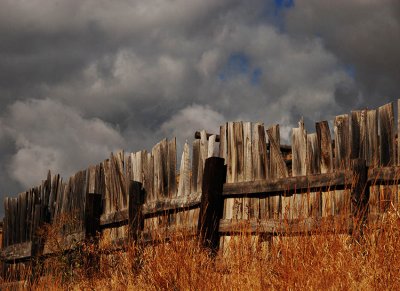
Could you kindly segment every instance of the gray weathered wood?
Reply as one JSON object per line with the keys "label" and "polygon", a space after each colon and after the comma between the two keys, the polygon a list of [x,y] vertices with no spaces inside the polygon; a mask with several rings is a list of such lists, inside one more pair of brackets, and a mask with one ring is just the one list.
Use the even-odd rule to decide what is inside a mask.
{"label": "gray weathered wood", "polygon": [[[177,195],[176,176],[176,169],[177,159],[176,154],[177,156],[176,149],[176,137],[168,142],[168,157],[167,161],[168,181],[168,197],[172,197]],[[190,179],[189,182],[190,184]]]}
{"label": "gray weathered wood", "polygon": [[379,107],[379,118],[380,140],[380,166],[389,166],[395,164],[395,137],[394,122],[393,103],[390,103],[383,106]]}
{"label": "gray weathered wood", "polygon": [[349,167],[350,157],[350,139],[349,120],[349,116],[346,114],[335,117],[334,123],[335,145],[335,169],[346,169]]}
{"label": "gray weathered wood", "polygon": [[192,149],[193,147],[192,158],[192,168],[191,187],[191,191],[193,192],[197,192],[198,187],[197,189],[198,184],[197,179],[198,175],[198,171],[200,156],[200,140],[194,140],[193,142]]}
{"label": "gray weathered wood", "polygon": [[[298,128],[293,128],[292,135],[292,175],[293,177],[306,175],[307,171],[307,167],[306,163],[307,159],[307,134],[305,129],[303,120],[300,120]],[[308,214],[306,210],[307,208],[307,196],[300,193],[298,193],[291,196],[290,205],[290,216],[285,216],[291,219],[296,219],[300,217],[306,217]]]}

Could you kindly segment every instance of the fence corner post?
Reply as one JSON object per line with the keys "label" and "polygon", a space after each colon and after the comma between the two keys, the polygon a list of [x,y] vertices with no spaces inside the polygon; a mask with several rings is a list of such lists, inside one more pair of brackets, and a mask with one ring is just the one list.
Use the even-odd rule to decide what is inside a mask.
{"label": "fence corner post", "polygon": [[89,276],[94,273],[93,270],[97,270],[100,265],[100,256],[98,251],[99,245],[99,238],[98,233],[100,230],[100,218],[102,211],[102,195],[95,193],[88,193],[86,197],[85,210],[85,241],[92,246],[87,254],[86,260],[86,267],[85,267],[87,275]]}
{"label": "fence corner post", "polygon": [[129,240],[136,242],[139,240],[141,231],[143,230],[143,223],[144,223],[142,215],[142,206],[144,203],[144,190],[142,187],[142,183],[135,181],[131,181],[129,188],[129,207],[128,212],[129,234]]}
{"label": "fence corner post", "polygon": [[211,250],[215,255],[218,251],[220,234],[219,233],[219,223],[223,213],[223,196],[222,198],[223,187],[226,177],[226,167],[224,164],[224,159],[217,157],[211,157],[206,159],[205,163],[202,187],[202,193],[198,226],[198,235],[202,246]]}
{"label": "fence corner post", "polygon": [[351,190],[351,205],[353,220],[353,236],[357,239],[362,237],[364,227],[367,221],[368,215],[369,188],[368,183],[368,168],[364,159],[353,159],[351,162],[351,169],[353,178],[353,182]]}

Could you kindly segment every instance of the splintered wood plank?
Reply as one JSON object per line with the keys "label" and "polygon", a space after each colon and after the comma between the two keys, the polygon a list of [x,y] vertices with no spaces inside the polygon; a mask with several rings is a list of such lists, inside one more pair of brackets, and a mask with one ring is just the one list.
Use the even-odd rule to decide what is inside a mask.
{"label": "splintered wood plank", "polygon": [[[262,123],[254,123],[252,127],[252,140],[253,148],[252,146],[253,164],[253,177],[255,181],[263,180],[267,178],[269,171],[269,165],[268,160],[266,140],[264,126]],[[268,198],[260,198],[258,202],[259,210],[258,216],[262,219],[268,217]]]}
{"label": "splintered wood plank", "polygon": [[[244,181],[244,153],[243,130],[243,122],[233,122],[233,129],[234,130],[233,137],[233,141],[232,148],[235,148],[235,158],[231,161],[235,162],[234,166],[235,172],[234,176],[236,177],[236,182]],[[236,219],[242,219],[244,211],[244,202],[243,198],[238,198],[240,199],[235,199],[234,203],[233,216]]]}
{"label": "splintered wood plank", "polygon": [[180,170],[178,188],[178,193],[177,195],[178,197],[191,195],[190,194],[190,158],[189,147],[188,143],[185,143],[181,159]]}
{"label": "splintered wood plank", "polygon": [[[244,152],[243,167],[244,177],[243,181],[251,181],[253,180],[252,145],[252,127],[251,122],[243,122],[243,136]],[[254,213],[258,213],[258,209],[255,209],[257,205],[255,201],[256,198],[243,198],[243,219],[247,219],[250,217],[254,217]]]}
{"label": "splintered wood plank", "polygon": [[176,165],[177,161],[176,152],[176,138],[175,138],[168,142],[168,157],[167,161],[168,177],[168,195],[169,197],[173,197],[177,195],[176,176]]}
{"label": "splintered wood plank", "polygon": [[380,166],[390,166],[395,164],[395,137],[394,122],[393,103],[390,103],[379,107],[379,118],[380,140]]}
{"label": "splintered wood plank", "polygon": [[[334,124],[335,142],[335,165],[336,169],[348,169],[350,165],[351,148],[350,147],[350,130],[349,115],[345,114],[343,115],[335,116]],[[350,192],[347,190],[336,190],[334,196],[334,215],[345,215],[350,213]]]}
{"label": "splintered wood plank", "polygon": [[[280,149],[280,132],[279,125],[275,125],[266,130],[270,146],[270,154],[269,163],[270,161],[269,174],[270,174],[269,178],[273,179],[277,178],[288,177],[289,176],[287,168]],[[280,218],[284,208],[286,211],[286,204],[290,198],[280,195],[276,195],[274,196],[268,196],[268,218]]]}
{"label": "splintered wood plank", "polygon": [[168,141],[167,139],[163,139],[161,142],[161,152],[162,172],[162,176],[163,174],[162,183],[163,181],[162,190],[163,191],[162,193],[163,197],[168,197],[168,151]]}
{"label": "splintered wood plank", "polygon": [[105,191],[103,200],[104,202],[103,213],[108,213],[112,212],[112,209],[111,209],[113,202],[112,204],[111,190],[112,192],[111,185],[111,179],[110,160],[108,159],[103,162],[104,173],[105,179]]}
{"label": "splintered wood plank", "polygon": [[366,156],[367,166],[372,167],[377,167],[379,164],[380,157],[379,152],[379,145],[378,122],[378,117],[377,110],[368,110],[367,113],[367,138],[368,150]]}
{"label": "splintered wood plank", "polygon": [[200,152],[200,140],[196,139],[195,141],[194,139],[192,146],[193,150],[192,155],[193,153],[192,162],[192,168],[191,187],[191,191],[193,192],[197,192],[201,191],[201,189],[197,189],[197,184],[198,186],[197,180],[199,169],[198,171],[199,166]]}
{"label": "splintered wood plank", "polygon": [[224,160],[225,166],[227,162],[227,124],[223,124],[225,125],[220,126],[220,136],[219,153],[219,157],[223,158]]}
{"label": "splintered wood plank", "polygon": [[321,172],[320,169],[320,149],[318,145],[318,138],[316,133],[311,133],[313,134],[307,134],[307,175],[312,174],[317,174]]}
{"label": "splintered wood plank", "polygon": [[335,169],[348,169],[350,164],[349,165],[350,159],[350,137],[349,120],[349,116],[346,114],[335,117],[334,123],[335,145]]}
{"label": "splintered wood plank", "polygon": [[[367,138],[369,147],[368,148],[368,152],[366,157],[366,161],[367,165],[371,168],[375,168],[379,166],[380,156],[379,144],[378,123],[378,117],[377,110],[368,110],[367,115]],[[371,185],[370,190],[369,206],[369,210],[370,214],[375,214],[379,213],[379,206],[380,186]]]}
{"label": "splintered wood plank", "polygon": [[265,135],[264,125],[261,123],[254,123],[253,126],[253,156],[254,180],[262,180],[267,178],[269,170],[268,167],[269,166],[267,154],[267,149]]}
{"label": "splintered wood plank", "polygon": [[[318,143],[318,137],[316,133],[307,134],[307,175],[319,174],[321,173],[320,168],[320,149]],[[308,210],[307,216],[317,217],[321,216],[321,192],[310,192],[307,200]],[[307,194],[302,194],[305,195]]]}
{"label": "splintered wood plank", "polygon": [[[317,123],[316,122],[316,127],[318,143],[321,158],[320,161],[320,170],[322,174],[327,173],[333,173],[333,162],[332,143],[329,125],[327,121],[322,121]],[[330,216],[334,214],[334,191],[325,191],[321,193],[321,213],[322,217]]]}
{"label": "splintered wood plank", "polygon": [[351,159],[356,159],[360,158],[365,159],[368,151],[367,126],[367,110],[360,110],[358,111],[352,111],[351,114],[351,154]]}
{"label": "splintered wood plank", "polygon": [[145,158],[144,177],[144,181],[145,195],[145,202],[152,201],[154,200],[154,159],[151,153],[145,153]]}
{"label": "splintered wood plank", "polygon": [[200,139],[199,158],[198,168],[197,175],[197,187],[198,191],[201,191],[203,176],[204,167],[208,152],[208,144],[207,135],[205,129],[200,132],[201,137]]}
{"label": "splintered wood plank", "polygon": [[152,153],[154,165],[154,185],[153,189],[154,193],[153,193],[155,200],[159,197],[164,197],[164,182],[163,180],[164,176],[163,169],[164,171],[163,165],[163,161],[162,151],[161,146],[162,148],[162,142],[158,142],[152,149]]}
{"label": "splintered wood plank", "polygon": [[207,158],[215,156],[214,155],[214,151],[216,140],[216,135],[211,135],[208,140],[208,149]]}
{"label": "splintered wood plank", "polygon": [[[306,163],[307,157],[307,134],[305,129],[303,120],[300,120],[298,128],[293,128],[292,135],[292,176],[302,176],[306,175],[307,171]],[[307,203],[307,195],[299,194],[293,194],[291,198],[290,209],[291,211],[289,219],[296,219],[305,215],[306,215]]]}
{"label": "splintered wood plank", "polygon": [[[394,113],[393,103],[389,103],[378,108],[380,137],[379,141],[380,147],[380,166],[391,166],[396,164],[395,149],[395,136]],[[386,186],[380,185],[379,205],[380,211],[383,212],[387,211],[391,205],[391,203],[396,204],[397,197],[398,196],[394,194],[398,191],[394,191],[394,186]]]}

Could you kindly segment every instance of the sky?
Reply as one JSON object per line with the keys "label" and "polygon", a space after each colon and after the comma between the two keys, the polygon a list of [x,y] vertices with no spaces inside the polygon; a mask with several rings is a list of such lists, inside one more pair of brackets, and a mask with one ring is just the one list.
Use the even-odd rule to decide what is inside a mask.
{"label": "sky", "polygon": [[0,198],[11,196],[39,184],[49,170],[66,178],[76,171],[106,159],[110,152],[122,149],[131,152],[150,148],[159,140],[176,136],[179,149],[185,140],[191,141],[196,130],[204,129],[215,133],[223,122],[236,120],[261,121],[268,125],[280,123],[283,140],[289,140],[290,131],[302,116],[311,132],[315,121],[330,120],[336,115],[363,108],[373,108],[398,99],[400,90],[400,1],[396,0],[298,0],[148,0],[144,1],[128,0],[0,0]]}

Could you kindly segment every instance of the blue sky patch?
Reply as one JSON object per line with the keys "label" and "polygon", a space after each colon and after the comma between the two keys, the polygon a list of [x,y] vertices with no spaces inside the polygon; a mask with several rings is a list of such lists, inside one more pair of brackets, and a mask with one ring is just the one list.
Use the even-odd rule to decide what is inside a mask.
{"label": "blue sky patch", "polygon": [[252,67],[249,57],[243,53],[236,53],[230,55],[226,63],[219,72],[218,77],[220,80],[225,81],[235,77],[239,75],[244,75],[248,76],[250,82],[254,85],[259,85],[262,74],[262,71],[260,67]]}

